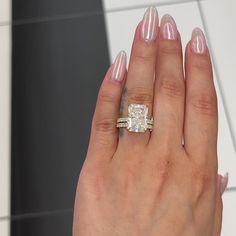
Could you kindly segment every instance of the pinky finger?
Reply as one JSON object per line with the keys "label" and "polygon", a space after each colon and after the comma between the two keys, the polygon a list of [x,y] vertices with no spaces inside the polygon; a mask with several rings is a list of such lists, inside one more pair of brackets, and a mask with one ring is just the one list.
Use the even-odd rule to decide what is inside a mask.
{"label": "pinky finger", "polygon": [[228,175],[227,173],[223,176],[218,174],[217,178],[217,182],[216,199],[215,216],[214,215],[215,220],[214,221],[214,225],[213,236],[220,236],[221,232],[222,222],[222,213],[223,209],[222,196],[224,192],[227,187],[228,179]]}
{"label": "pinky finger", "polygon": [[99,159],[97,161],[104,161],[111,159],[113,155],[116,150],[118,139],[118,131],[116,127],[116,121],[119,114],[120,101],[124,83],[127,71],[126,68],[126,53],[122,50],[117,56],[114,62],[109,69],[104,79],[99,91],[97,102],[93,119],[92,123],[92,127],[89,148],[89,152],[86,158]]}

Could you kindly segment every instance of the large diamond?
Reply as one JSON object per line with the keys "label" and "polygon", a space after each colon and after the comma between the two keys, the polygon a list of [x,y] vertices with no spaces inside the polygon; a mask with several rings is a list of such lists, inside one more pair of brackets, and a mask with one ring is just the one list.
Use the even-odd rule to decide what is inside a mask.
{"label": "large diamond", "polygon": [[146,105],[134,104],[130,104],[128,108],[129,115],[128,126],[128,130],[132,132],[145,132],[147,128],[147,124],[146,119],[147,121],[148,108]]}

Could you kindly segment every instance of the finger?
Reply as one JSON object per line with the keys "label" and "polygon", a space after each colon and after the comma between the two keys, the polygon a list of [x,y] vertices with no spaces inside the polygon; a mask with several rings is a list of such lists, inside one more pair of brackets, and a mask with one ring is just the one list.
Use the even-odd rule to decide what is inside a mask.
{"label": "finger", "polygon": [[[121,117],[127,117],[128,113],[128,106],[131,104],[143,104],[148,106],[149,112],[150,117],[152,112],[153,90],[153,84],[155,69],[157,46],[158,24],[158,14],[156,8],[150,6],[147,10],[142,21],[138,26],[135,33],[134,40],[132,48],[130,61],[126,83],[121,103]],[[119,145],[120,143],[122,148],[123,146],[131,143],[134,144],[146,145],[149,139],[150,133],[147,131],[143,133],[139,133],[131,132],[126,129],[122,129],[120,134]],[[135,128],[135,124],[133,127],[131,124],[131,131]]]}
{"label": "finger", "polygon": [[182,50],[180,37],[174,20],[170,15],[165,15],[161,21],[159,40],[158,57],[156,70],[157,78],[155,84],[154,107],[154,128],[151,139],[155,145],[158,143],[165,143],[169,145],[170,142],[181,147],[183,134],[184,103],[185,97],[185,83],[183,77]]}
{"label": "finger", "polygon": [[222,224],[222,216],[223,206],[222,199],[222,195],[224,192],[227,186],[228,180],[228,174],[224,175],[226,176],[218,175],[217,178],[217,182],[216,199],[215,215],[214,218],[214,225],[213,236],[220,236]]}
{"label": "finger", "polygon": [[197,157],[200,162],[204,159],[203,156],[208,156],[209,152],[215,154],[209,156],[216,156],[217,130],[217,101],[213,78],[211,61],[203,32],[199,29],[195,29],[192,34],[192,38],[186,49],[186,102],[185,117],[184,136],[185,148],[188,153]]}
{"label": "finger", "polygon": [[[92,124],[91,137],[88,151],[97,154],[95,155],[87,155],[92,157],[95,156],[99,156],[99,160],[104,159],[111,159],[117,147],[118,133],[116,126],[116,122],[119,112],[120,100],[126,74],[126,56],[125,52],[121,51],[116,58],[115,62],[111,66],[108,71],[102,84],[99,92],[95,111]],[[98,153],[101,155],[97,155]]]}

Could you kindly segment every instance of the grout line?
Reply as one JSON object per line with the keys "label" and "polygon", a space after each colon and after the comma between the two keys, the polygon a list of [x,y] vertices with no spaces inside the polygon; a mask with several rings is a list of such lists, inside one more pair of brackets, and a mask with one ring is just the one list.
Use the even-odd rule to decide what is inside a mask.
{"label": "grout line", "polygon": [[[146,7],[153,6],[161,6],[176,5],[180,4],[196,2],[196,0],[178,0],[180,1],[172,0],[174,1],[169,0],[167,3],[166,0],[162,0],[161,2],[155,2],[157,1],[147,4],[141,4],[133,6],[120,7],[112,8],[111,8],[107,10],[105,9],[103,10],[105,14],[108,13],[114,13],[118,12],[134,10],[148,8]],[[109,52],[110,63],[112,63],[111,60],[111,56],[110,45],[110,40],[107,40]],[[107,19],[105,19],[105,26],[107,34],[108,35]],[[102,0],[103,6],[104,9],[104,0]],[[207,1],[205,0],[200,0],[203,1]],[[105,16],[104,16],[105,18],[107,17]]]}
{"label": "grout line", "polygon": [[[108,9],[105,13],[111,13],[115,12],[124,11],[132,10],[146,8],[150,6],[162,6],[175,5],[187,3],[191,3],[197,1],[195,0],[184,0],[174,1],[170,1],[166,2],[166,0],[162,0],[164,1],[156,2],[152,2],[148,4],[141,4],[134,6],[120,7]],[[205,0],[200,0],[203,1],[207,1]]]}
{"label": "grout line", "polygon": [[[113,12],[121,11],[137,9],[150,7],[151,6],[157,6],[157,7],[161,6],[176,5],[188,3],[193,3],[197,1],[197,0],[164,0],[161,1],[155,0],[152,2],[147,4],[145,3],[136,5],[120,7],[111,8],[106,11],[105,9],[104,11],[105,13],[109,13],[115,11]],[[200,2],[204,2],[208,0],[199,0]]]}
{"label": "grout line", "polygon": [[[166,2],[166,0],[162,0],[161,2],[157,3],[158,2],[154,2],[147,4],[143,4],[132,6],[124,7],[112,8],[107,10],[97,11],[92,11],[76,13],[72,14],[58,15],[54,16],[38,17],[28,18],[30,19],[13,20],[0,22],[0,27],[10,25],[14,26],[26,24],[39,23],[45,22],[62,20],[71,19],[76,19],[82,17],[101,15],[108,13],[112,13],[131,10],[140,9],[149,7],[150,5],[163,6],[173,5],[196,2],[195,1],[197,0],[180,0],[176,2],[174,0]],[[202,1],[207,1],[205,0],[199,0]]]}
{"label": "grout line", "polygon": [[[230,117],[229,111],[227,106],[223,90],[223,87],[220,78],[218,68],[216,61],[216,58],[213,49],[211,45],[210,40],[208,40],[209,48],[210,49],[214,66],[216,78],[217,84],[218,82],[219,91],[221,96],[223,107],[225,113],[226,119],[228,123],[230,134],[232,141],[235,154],[236,154],[236,138],[233,131],[232,121]],[[200,2],[200,0],[197,0],[197,3],[200,15],[201,16],[204,29],[207,39],[209,39],[209,32],[206,25],[206,20],[205,16],[203,12],[202,6]]]}
{"label": "grout line", "polygon": [[229,187],[224,191],[227,192],[232,192],[236,191],[236,187]]}
{"label": "grout line", "polygon": [[3,26],[7,26],[11,24],[11,22],[9,21],[4,21],[0,22],[0,27]]}
{"label": "grout line", "polygon": [[39,17],[35,18],[37,17],[26,19],[24,19],[12,21],[9,23],[14,26],[28,24],[36,23],[49,22],[54,21],[67,20],[81,18],[85,17],[102,15],[104,13],[101,11],[92,11],[88,12],[83,12],[72,14],[68,14],[55,16]]}
{"label": "grout line", "polygon": [[0,221],[13,220],[29,219],[33,218],[49,216],[53,215],[62,214],[68,214],[73,212],[73,209],[65,209],[63,210],[48,211],[42,212],[38,212],[22,214],[18,215],[8,216],[4,216],[0,217]]}

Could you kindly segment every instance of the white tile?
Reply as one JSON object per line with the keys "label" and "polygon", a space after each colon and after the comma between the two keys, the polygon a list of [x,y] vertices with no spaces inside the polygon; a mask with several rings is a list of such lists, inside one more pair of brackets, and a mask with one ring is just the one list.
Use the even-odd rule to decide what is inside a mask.
{"label": "white tile", "polygon": [[11,76],[10,69],[11,47],[10,26],[0,26],[0,216],[9,215],[9,203],[10,195],[9,193],[10,189],[10,106],[10,86]]}
{"label": "white tile", "polygon": [[0,0],[0,26],[2,22],[9,22],[11,17],[11,0]]}
{"label": "white tile", "polygon": [[236,158],[234,150],[233,144],[230,133],[228,124],[226,118],[223,106],[222,101],[217,83],[215,82],[216,86],[216,90],[218,95],[218,103],[219,119],[218,148],[219,171],[219,173],[224,174],[227,172],[229,173],[229,187],[236,186]]}
{"label": "white tile", "polygon": [[230,122],[231,120],[233,134],[236,141],[236,107],[235,103],[236,99],[236,55],[236,32],[235,28],[236,16],[235,12],[236,6],[236,0],[228,0],[224,1],[220,0],[208,0],[201,3],[209,37],[211,44],[213,50],[212,50],[217,68],[221,87],[226,104],[226,108],[228,109]]}
{"label": "white tile", "polygon": [[235,236],[236,234],[235,220],[236,218],[236,191],[232,192],[228,192],[224,193],[223,198],[224,209],[223,210],[223,220],[222,231],[221,236]]}
{"label": "white tile", "polygon": [[103,6],[105,10],[111,10],[123,8],[127,8],[138,7],[156,5],[164,5],[181,2],[187,2],[192,0],[103,0]]}
{"label": "white tile", "polygon": [[9,221],[7,221],[3,220],[5,221],[0,221],[0,235],[3,236],[10,236]]}
{"label": "white tile", "polygon": [[[127,51],[129,57],[133,38],[134,32],[137,25],[141,20],[144,14],[145,8],[140,8],[142,9],[137,9],[125,11],[106,13],[106,21],[108,36],[108,40],[110,48],[110,55],[113,60],[117,53],[121,48]],[[178,28],[181,33],[182,41],[185,46],[191,35],[192,29],[197,26],[202,26],[202,22],[196,3],[184,3],[186,4],[181,4],[164,6],[158,7],[159,16],[161,17],[163,14],[168,13],[172,15],[176,19]]]}
{"label": "white tile", "polygon": [[[142,18],[145,9],[137,9],[133,10],[107,13],[106,14],[106,21],[110,53],[110,57],[113,61],[118,51],[125,50],[129,57],[135,28],[138,23]],[[216,82],[216,87],[218,95],[219,109],[219,132],[218,145],[219,167],[219,172],[223,174],[228,171],[230,175],[229,186],[236,186],[236,161],[235,154],[232,141],[230,134],[228,125],[224,111],[222,103],[220,94],[218,89],[218,85]],[[184,46],[185,46],[190,38],[192,30],[194,27],[198,26],[202,28],[202,22],[200,14],[196,3],[192,2],[190,3],[180,4],[164,6],[158,7],[159,15],[161,16],[166,13],[169,13],[176,19],[178,28],[181,34],[182,41]]]}

